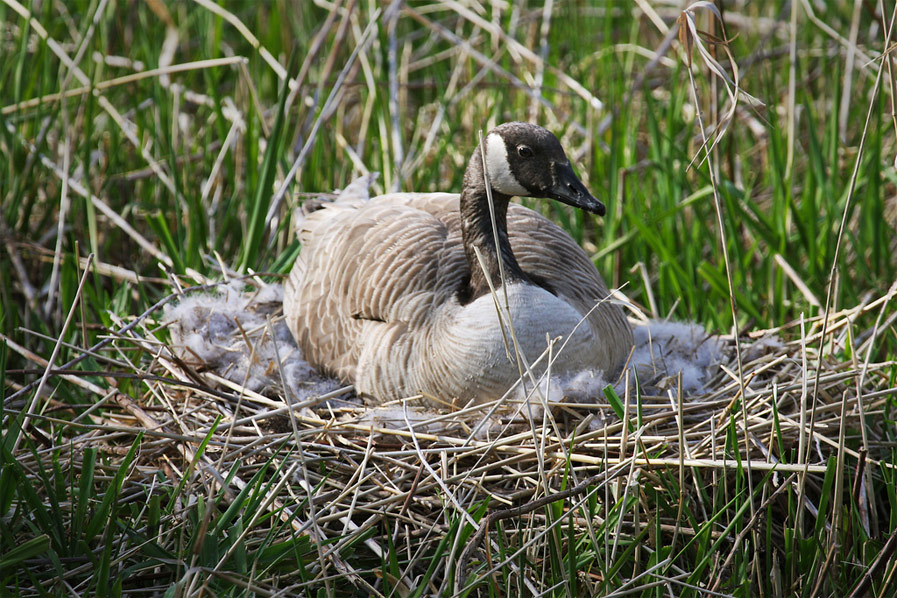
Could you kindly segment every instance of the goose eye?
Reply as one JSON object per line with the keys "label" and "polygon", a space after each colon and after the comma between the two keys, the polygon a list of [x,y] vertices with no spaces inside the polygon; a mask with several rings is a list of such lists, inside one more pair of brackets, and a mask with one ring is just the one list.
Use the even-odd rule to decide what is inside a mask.
{"label": "goose eye", "polygon": [[517,147],[518,155],[523,158],[530,158],[534,156],[533,150],[529,147],[525,145],[521,145]]}

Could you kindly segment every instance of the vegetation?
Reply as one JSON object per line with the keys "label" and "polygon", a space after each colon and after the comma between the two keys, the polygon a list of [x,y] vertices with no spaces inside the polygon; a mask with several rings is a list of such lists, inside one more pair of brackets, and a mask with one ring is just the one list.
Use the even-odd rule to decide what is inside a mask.
{"label": "vegetation", "polygon": [[[893,595],[897,581],[897,497],[894,411],[897,406],[897,188],[893,6],[874,2],[717,2],[719,11],[699,2],[683,14],[679,2],[300,1],[194,3],[0,0],[0,394],[0,593],[24,595],[155,593],[173,595],[491,595],[792,596]],[[595,398],[600,406],[626,416],[596,432],[573,423],[477,444],[459,423],[431,436],[336,419],[334,413],[281,410],[273,421],[262,414],[285,403],[222,386],[171,358],[160,304],[191,288],[248,273],[247,286],[273,281],[288,271],[299,250],[289,215],[305,198],[342,187],[363,172],[379,171],[377,190],[459,190],[466,160],[481,131],[506,120],[537,121],[560,135],[582,179],[609,207],[604,219],[533,201],[585,247],[607,279],[650,317],[697,321],[726,338],[728,358],[710,393],[691,402],[633,392]]]}

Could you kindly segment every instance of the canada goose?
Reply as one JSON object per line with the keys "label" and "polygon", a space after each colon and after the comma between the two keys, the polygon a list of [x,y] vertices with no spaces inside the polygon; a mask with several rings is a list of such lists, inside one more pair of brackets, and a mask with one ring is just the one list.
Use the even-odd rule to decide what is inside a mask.
{"label": "canada goose", "polygon": [[[509,310],[521,352],[531,364],[546,350],[548,338],[563,338],[554,348],[553,374],[597,368],[611,375],[623,365],[633,345],[633,333],[620,307],[610,302],[606,285],[585,252],[562,229],[530,209],[509,202],[512,196],[550,198],[603,216],[605,208],[577,178],[557,138],[545,128],[513,121],[492,129],[484,139],[484,152],[476,149],[465,172],[461,194],[435,193],[394,193],[364,200],[339,200],[309,214],[300,227],[301,253],[285,286],[284,313],[291,331],[310,364],[355,386],[358,393],[377,403],[422,394],[434,407],[443,407],[454,399],[481,401],[498,398],[519,378],[518,364],[509,360],[489,281],[498,289],[499,302],[504,303],[499,258],[503,266]],[[484,176],[484,161],[488,166],[498,238],[496,250]]]}

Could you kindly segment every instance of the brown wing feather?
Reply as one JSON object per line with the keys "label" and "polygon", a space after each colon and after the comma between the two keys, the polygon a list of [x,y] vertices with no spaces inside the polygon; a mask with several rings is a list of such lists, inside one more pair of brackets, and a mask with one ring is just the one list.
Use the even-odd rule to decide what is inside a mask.
{"label": "brown wing feather", "polygon": [[522,269],[529,275],[546,282],[556,294],[563,297],[582,314],[590,313],[588,320],[597,338],[607,339],[611,336],[620,337],[619,342],[631,344],[631,330],[620,307],[608,301],[609,291],[601,276],[587,255],[563,229],[534,211],[517,204],[510,204],[508,216],[509,236],[515,256]]}
{"label": "brown wing feather", "polygon": [[[347,381],[352,381],[361,348],[358,342],[366,326],[382,326],[385,321],[401,328],[425,321],[429,310],[426,306],[448,300],[466,275],[466,263],[462,249],[456,196],[397,194],[374,199],[358,209],[329,206],[310,215],[299,232],[303,249],[287,284],[285,310],[290,328],[309,362]],[[420,294],[430,297],[421,304]]]}
{"label": "brown wing feather", "polygon": [[564,230],[539,214],[520,205],[512,204],[508,210],[509,236],[516,259],[524,271],[549,283],[555,292],[577,303],[577,307],[591,306],[608,295],[607,287],[586,254]]}

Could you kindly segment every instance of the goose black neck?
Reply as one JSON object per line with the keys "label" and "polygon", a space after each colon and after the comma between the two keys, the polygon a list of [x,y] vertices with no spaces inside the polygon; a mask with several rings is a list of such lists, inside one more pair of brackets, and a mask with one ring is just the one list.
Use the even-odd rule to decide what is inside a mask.
{"label": "goose black neck", "polygon": [[[482,160],[477,150],[465,174],[463,188],[460,199],[461,223],[463,244],[470,272],[470,281],[459,290],[459,299],[463,305],[491,292],[486,275],[496,288],[500,288],[502,271],[506,282],[527,281],[529,280],[517,262],[512,251],[508,235],[507,222],[507,213],[510,197],[492,190],[492,195],[496,228],[498,233],[498,247],[496,245],[487,193],[483,178]],[[478,249],[483,261],[482,266],[474,248]]]}

